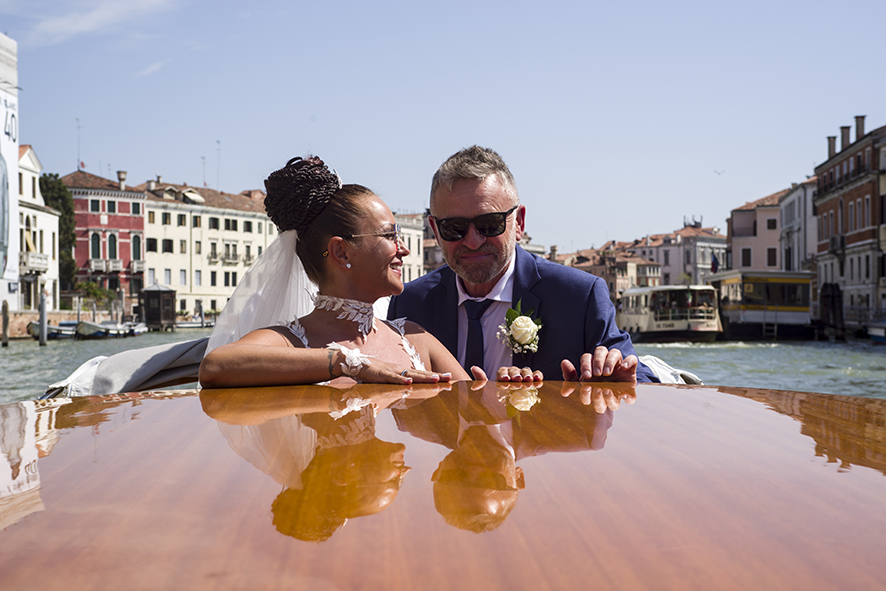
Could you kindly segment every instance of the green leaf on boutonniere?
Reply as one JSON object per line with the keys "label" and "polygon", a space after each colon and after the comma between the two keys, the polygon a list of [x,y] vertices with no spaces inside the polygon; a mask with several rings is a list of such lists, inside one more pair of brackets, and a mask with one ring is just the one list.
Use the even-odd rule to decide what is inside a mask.
{"label": "green leaf on boutonniere", "polygon": [[506,319],[509,326],[519,315],[520,315],[518,311],[514,309],[509,308],[506,313]]}

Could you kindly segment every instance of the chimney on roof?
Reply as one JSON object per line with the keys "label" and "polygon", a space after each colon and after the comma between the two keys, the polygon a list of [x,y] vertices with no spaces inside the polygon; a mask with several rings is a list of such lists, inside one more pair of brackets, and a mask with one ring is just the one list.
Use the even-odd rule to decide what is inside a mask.
{"label": "chimney on roof", "polygon": [[865,135],[864,128],[865,114],[860,116],[855,116],[856,128],[856,141],[860,140]]}
{"label": "chimney on roof", "polygon": [[793,182],[791,184],[791,188],[792,190],[797,188],[798,184],[799,183]]}
{"label": "chimney on roof", "polygon": [[125,181],[127,176],[127,172],[118,170],[117,172],[117,176],[119,183],[119,187],[121,191],[125,190]]}
{"label": "chimney on roof", "polygon": [[162,177],[161,175],[157,175],[156,182],[157,184],[161,184],[162,182]]}
{"label": "chimney on roof", "polygon": [[149,192],[153,192],[156,188],[156,181],[154,180],[148,180],[146,183],[146,187]]}
{"label": "chimney on roof", "polygon": [[841,126],[841,151],[845,150],[850,144],[850,134],[851,126]]}
{"label": "chimney on roof", "polygon": [[556,245],[552,245],[550,248],[550,252],[549,259],[550,260],[554,262],[557,262],[558,247]]}
{"label": "chimney on roof", "polygon": [[832,158],[836,153],[836,136],[827,136],[828,144],[828,159]]}

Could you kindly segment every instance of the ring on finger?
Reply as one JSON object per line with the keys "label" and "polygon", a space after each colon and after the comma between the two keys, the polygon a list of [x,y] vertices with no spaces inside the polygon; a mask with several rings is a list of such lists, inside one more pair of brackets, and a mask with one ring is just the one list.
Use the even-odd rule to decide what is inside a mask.
{"label": "ring on finger", "polygon": [[400,375],[404,377],[407,375],[408,371],[408,369],[406,369],[402,371]]}

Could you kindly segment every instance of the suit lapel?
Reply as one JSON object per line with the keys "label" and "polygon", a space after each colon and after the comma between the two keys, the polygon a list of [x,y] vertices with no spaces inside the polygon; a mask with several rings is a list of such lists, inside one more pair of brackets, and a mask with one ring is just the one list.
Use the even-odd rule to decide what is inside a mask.
{"label": "suit lapel", "polygon": [[[517,245],[515,254],[516,258],[514,277],[513,298],[512,307],[516,307],[517,303],[521,302],[521,309],[524,313],[534,309],[533,319],[539,318],[540,299],[530,291],[540,279],[536,263],[533,257]],[[532,365],[534,353],[529,352],[525,355],[512,353],[512,365],[520,367]]]}
{"label": "suit lapel", "polygon": [[455,274],[449,271],[441,282],[434,288],[432,296],[434,320],[436,328],[433,332],[440,342],[451,352],[454,357],[458,358],[457,345],[458,341],[457,322],[457,310],[458,304],[457,291],[455,285]]}

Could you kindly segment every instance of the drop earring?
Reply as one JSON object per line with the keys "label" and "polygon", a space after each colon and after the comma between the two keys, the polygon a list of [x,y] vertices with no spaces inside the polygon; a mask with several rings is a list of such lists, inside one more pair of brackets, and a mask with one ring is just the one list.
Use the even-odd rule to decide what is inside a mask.
{"label": "drop earring", "polygon": [[346,266],[347,269],[351,269],[351,264],[349,263],[347,263]]}

